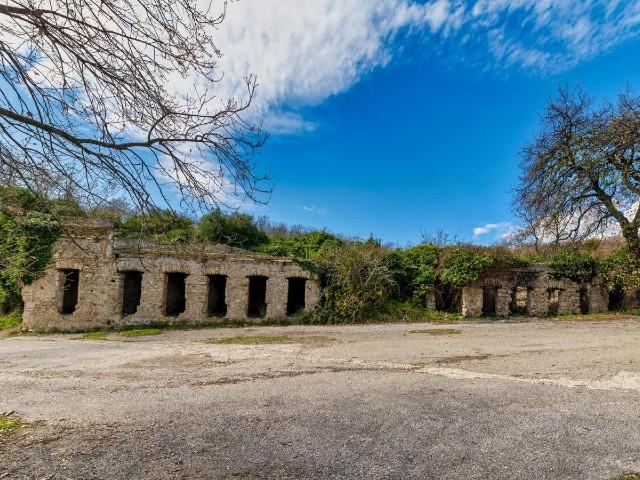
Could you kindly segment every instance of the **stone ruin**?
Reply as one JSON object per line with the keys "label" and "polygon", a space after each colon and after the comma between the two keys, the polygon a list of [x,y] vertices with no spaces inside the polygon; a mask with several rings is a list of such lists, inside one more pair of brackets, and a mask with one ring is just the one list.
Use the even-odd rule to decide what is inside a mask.
{"label": "stone ruin", "polygon": [[478,281],[461,289],[461,310],[463,317],[472,318],[483,316],[492,317],[505,317],[511,315],[525,315],[533,317],[540,317],[550,315],[599,313],[608,312],[611,299],[609,293],[598,284],[579,284],[570,280],[554,278],[548,266],[544,264],[536,264],[526,269],[507,269],[488,272]]}
{"label": "stone ruin", "polygon": [[540,262],[527,268],[498,267],[490,269],[477,281],[459,288],[437,283],[425,299],[426,307],[441,311],[460,313],[465,318],[522,316],[539,317],[572,314],[600,313],[634,309],[640,307],[640,291],[625,293],[620,290],[609,291],[598,283],[580,284],[564,278],[555,278],[549,266]]}
{"label": "stone ruin", "polygon": [[23,319],[25,328],[36,331],[73,330],[120,327],[141,324],[204,323],[222,319],[244,320],[254,318],[282,318],[306,309],[313,309],[319,299],[320,291],[318,278],[290,258],[272,257],[222,245],[201,245],[171,246],[140,240],[119,239],[112,223],[92,220],[68,226],[54,246],[52,262],[44,275],[22,290],[24,309]]}
{"label": "stone ruin", "polygon": [[[66,234],[55,243],[52,262],[42,277],[22,289],[25,329],[37,331],[95,329],[147,324],[202,324],[220,319],[241,320],[266,318],[277,319],[315,308],[321,293],[319,279],[290,258],[264,255],[222,245],[202,245],[170,246],[142,240],[119,239],[113,224],[106,221],[88,220],[67,227]],[[524,315],[535,317],[560,314],[599,313],[638,307],[639,294],[625,295],[620,292],[608,292],[597,284],[578,284],[567,279],[555,279],[547,265],[537,264],[525,269],[497,268],[487,272],[477,281],[459,289],[437,284],[426,300],[428,307],[446,311],[459,312],[466,318]]]}

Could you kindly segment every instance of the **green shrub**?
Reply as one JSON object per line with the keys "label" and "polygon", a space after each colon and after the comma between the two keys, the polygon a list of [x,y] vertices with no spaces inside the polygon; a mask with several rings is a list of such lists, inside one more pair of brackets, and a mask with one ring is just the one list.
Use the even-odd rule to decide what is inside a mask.
{"label": "green shrub", "polygon": [[161,210],[146,214],[138,214],[129,216],[120,226],[122,234],[124,238],[141,238],[153,240],[163,243],[170,244],[183,244],[192,241],[195,237],[195,232],[193,221],[188,217],[172,211],[165,210]]}
{"label": "green shrub", "polygon": [[26,190],[12,188],[10,189],[0,189],[0,313],[6,313],[20,308],[22,304],[20,290],[23,285],[30,283],[44,271],[52,256],[52,246],[59,236],[60,226],[55,216],[51,213],[51,203],[41,197]]}
{"label": "green shrub", "polygon": [[406,249],[400,249],[396,250],[395,254],[396,261],[394,267],[395,276],[400,288],[402,298],[412,299],[418,305],[425,305],[425,300],[427,296],[432,290],[437,278],[437,270],[441,249],[433,244],[422,244]]}
{"label": "green shrub", "polygon": [[341,245],[330,245],[320,251],[315,260],[322,273],[322,280],[325,286],[320,303],[314,315],[314,321],[324,323],[334,323],[353,322],[371,316],[397,293],[398,286],[392,271],[389,250],[373,240],[365,242],[347,242]]}
{"label": "green shrub", "polygon": [[247,214],[235,213],[228,215],[224,213],[220,210],[216,209],[205,215],[201,219],[199,225],[199,237],[203,240],[208,242],[224,244],[245,249],[255,249],[269,242],[269,237],[257,227],[252,216]]}
{"label": "green shrub", "polygon": [[590,282],[596,274],[596,260],[589,255],[575,250],[565,250],[559,252],[552,256],[549,264],[552,270],[552,276],[555,278],[566,278],[578,283],[583,283]]}
{"label": "green shrub", "polygon": [[455,249],[445,251],[441,257],[440,274],[440,278],[442,282],[457,287],[461,287],[469,284],[477,280],[487,268],[493,264],[494,258],[488,253],[479,250],[464,248],[453,248]]}
{"label": "green shrub", "polygon": [[614,251],[605,258],[599,261],[597,268],[599,277],[603,284],[610,290],[621,289],[625,291],[635,290],[640,288],[640,260],[633,257],[627,248],[624,247]]}
{"label": "green shrub", "polygon": [[311,260],[324,246],[339,246],[344,243],[341,239],[325,231],[314,231],[286,237],[281,237],[273,239],[268,243],[260,246],[257,250],[268,255],[281,256],[289,256],[304,260]]}

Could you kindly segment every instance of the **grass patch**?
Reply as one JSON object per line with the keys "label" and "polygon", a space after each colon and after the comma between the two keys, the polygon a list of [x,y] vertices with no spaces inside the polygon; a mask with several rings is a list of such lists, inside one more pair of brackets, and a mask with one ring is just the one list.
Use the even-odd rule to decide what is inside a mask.
{"label": "grass patch", "polygon": [[3,330],[18,327],[22,324],[22,313],[18,311],[16,311],[6,314],[0,314],[0,330]]}
{"label": "grass patch", "polygon": [[628,473],[616,478],[615,480],[640,480],[640,473]]}
{"label": "grass patch", "polygon": [[268,344],[282,344],[291,343],[293,340],[287,335],[274,335],[270,336],[266,335],[259,335],[253,336],[237,335],[237,336],[217,338],[208,340],[207,343],[216,344],[243,345]]}
{"label": "grass patch", "polygon": [[434,328],[436,329],[413,330],[407,331],[410,333],[415,333],[431,335],[444,335],[461,334],[462,332],[461,330],[448,328]]}
{"label": "grass patch", "polygon": [[104,331],[94,331],[85,333],[81,336],[76,338],[76,339],[81,340],[105,340],[109,333]]}
{"label": "grass patch", "polygon": [[120,332],[120,336],[126,337],[147,336],[158,335],[162,333],[160,329],[154,328],[145,328],[143,329],[138,329],[124,330]]}
{"label": "grass patch", "polygon": [[608,320],[614,320],[627,319],[630,317],[636,317],[640,316],[640,311],[637,309],[634,310],[588,314],[562,314],[550,317],[551,319],[561,321],[585,321]]}
{"label": "grass patch", "polygon": [[21,427],[25,424],[18,419],[12,418],[6,416],[0,415],[0,433],[9,432],[16,429]]}

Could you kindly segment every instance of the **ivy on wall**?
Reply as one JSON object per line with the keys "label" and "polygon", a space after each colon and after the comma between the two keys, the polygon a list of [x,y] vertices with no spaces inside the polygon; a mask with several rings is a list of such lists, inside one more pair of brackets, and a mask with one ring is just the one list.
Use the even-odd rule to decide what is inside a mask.
{"label": "ivy on wall", "polygon": [[553,277],[558,278],[566,278],[578,283],[585,283],[589,282],[595,277],[597,270],[597,261],[591,256],[582,252],[573,250],[567,250],[559,252],[551,257],[549,264],[551,268]]}
{"label": "ivy on wall", "polygon": [[42,273],[51,259],[53,245],[60,233],[60,225],[55,219],[60,212],[68,211],[70,207],[64,202],[48,202],[39,197],[21,189],[6,189],[0,189],[0,313],[6,313],[21,307],[21,299],[20,290],[23,285],[30,283]]}

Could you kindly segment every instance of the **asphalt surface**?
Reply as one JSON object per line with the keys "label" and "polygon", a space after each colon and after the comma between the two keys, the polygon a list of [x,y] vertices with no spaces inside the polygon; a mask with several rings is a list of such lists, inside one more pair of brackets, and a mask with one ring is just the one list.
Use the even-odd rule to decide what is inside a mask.
{"label": "asphalt surface", "polygon": [[[522,323],[466,323],[455,325],[389,325],[334,327],[298,327],[173,331],[156,336],[127,339],[113,333],[107,340],[77,340],[75,334],[0,339],[0,412],[10,412],[29,423],[23,428],[0,436],[0,479],[340,478],[555,479],[614,479],[625,473],[640,471],[640,320],[610,320],[583,322],[537,321]],[[289,335],[293,343],[269,345],[226,345],[206,343],[208,339],[237,335]],[[434,335],[409,331],[452,328],[461,333]]]}

